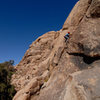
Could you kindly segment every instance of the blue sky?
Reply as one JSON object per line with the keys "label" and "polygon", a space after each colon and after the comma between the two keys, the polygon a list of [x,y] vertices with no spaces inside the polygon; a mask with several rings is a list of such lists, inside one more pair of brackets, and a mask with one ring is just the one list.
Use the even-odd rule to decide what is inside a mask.
{"label": "blue sky", "polygon": [[20,60],[21,60],[29,46],[33,41],[41,35],[49,31],[55,31],[60,30],[71,10],[75,4],[78,0],[0,0],[0,63],[6,61],[10,60],[14,60],[16,65],[17,64],[18,64]]}

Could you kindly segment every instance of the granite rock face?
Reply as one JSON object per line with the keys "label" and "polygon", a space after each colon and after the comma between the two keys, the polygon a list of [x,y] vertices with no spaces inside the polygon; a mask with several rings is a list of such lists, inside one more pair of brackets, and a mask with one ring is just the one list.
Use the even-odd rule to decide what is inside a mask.
{"label": "granite rock face", "polygon": [[[16,66],[16,74],[13,75],[12,79],[12,83],[16,88],[17,92],[13,100],[100,100],[100,85],[99,87],[100,81],[100,28],[99,30],[100,22],[100,0],[81,0],[76,3],[76,4],[69,16],[65,22],[62,29],[61,30],[56,32],[54,31],[49,32],[40,37],[30,45],[30,48],[28,49],[20,63]],[[70,39],[66,42],[65,43],[64,36],[69,30],[71,32]]]}
{"label": "granite rock face", "polygon": [[65,30],[71,28],[73,29],[77,27],[85,15],[87,11],[87,10],[89,7],[92,1],[93,0],[81,0],[79,1],[78,1],[72,10],[70,14],[65,22],[63,26],[63,30]]}
{"label": "granite rock face", "polygon": [[71,41],[68,45],[69,50],[67,51],[70,53],[82,53],[88,56],[94,57],[96,56],[100,56],[100,32],[99,28],[100,24],[100,19],[99,15],[100,7],[100,1],[98,0],[92,0],[91,4],[86,13],[86,14],[82,20],[80,24],[74,32],[72,37],[70,41]]}

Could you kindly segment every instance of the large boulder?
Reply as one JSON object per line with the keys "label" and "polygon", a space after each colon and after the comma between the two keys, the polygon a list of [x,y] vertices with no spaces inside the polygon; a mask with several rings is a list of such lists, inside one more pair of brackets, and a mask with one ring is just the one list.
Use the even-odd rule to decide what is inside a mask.
{"label": "large boulder", "polygon": [[98,0],[92,0],[92,2],[89,8],[86,13],[86,14],[81,22],[77,28],[72,34],[73,34],[70,40],[70,43],[68,45],[68,52],[71,53],[82,53],[88,56],[95,57],[96,57],[100,56],[100,28],[99,30],[100,24],[100,15],[99,17],[100,9],[100,1]]}
{"label": "large boulder", "polygon": [[92,0],[79,0],[76,4],[72,10],[70,14],[66,20],[63,26],[63,30],[69,29],[70,28],[75,29],[79,24],[85,15],[87,11],[87,9],[88,9],[90,5]]}
{"label": "large boulder", "polygon": [[[64,91],[62,94],[65,96],[63,97],[62,95],[62,99],[58,99],[61,100],[100,100],[100,85],[99,87],[100,81],[100,69],[99,65],[95,64],[94,64],[93,68],[82,71],[77,72],[70,75],[66,83]],[[100,64],[100,61],[99,62]]]}
{"label": "large boulder", "polygon": [[[100,28],[99,30],[100,22],[100,0],[79,0],[73,9],[69,16],[65,22],[62,29],[61,30],[56,32],[54,31],[49,32],[40,37],[30,45],[30,48],[28,49],[20,63],[16,66],[16,74],[13,75],[12,80],[12,84],[16,87],[17,93],[13,99],[14,100],[99,100],[100,94],[100,89],[99,85],[100,79],[99,73],[100,75],[100,67],[99,69],[100,61]],[[70,35],[70,39],[66,42],[65,43],[64,36],[69,30],[72,34]]]}

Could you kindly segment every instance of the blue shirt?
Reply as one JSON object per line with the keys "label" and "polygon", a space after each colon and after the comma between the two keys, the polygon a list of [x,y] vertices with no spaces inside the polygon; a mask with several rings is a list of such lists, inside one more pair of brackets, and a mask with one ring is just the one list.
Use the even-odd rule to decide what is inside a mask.
{"label": "blue shirt", "polygon": [[69,34],[67,33],[64,37],[65,39],[69,39]]}
{"label": "blue shirt", "polygon": [[69,37],[69,36],[68,32],[65,36]]}

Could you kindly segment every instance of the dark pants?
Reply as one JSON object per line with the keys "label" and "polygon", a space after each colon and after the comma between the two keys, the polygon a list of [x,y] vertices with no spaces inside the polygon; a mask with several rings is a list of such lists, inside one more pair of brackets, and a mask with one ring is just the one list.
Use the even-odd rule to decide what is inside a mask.
{"label": "dark pants", "polygon": [[66,42],[68,39],[70,38],[68,36],[64,36]]}

